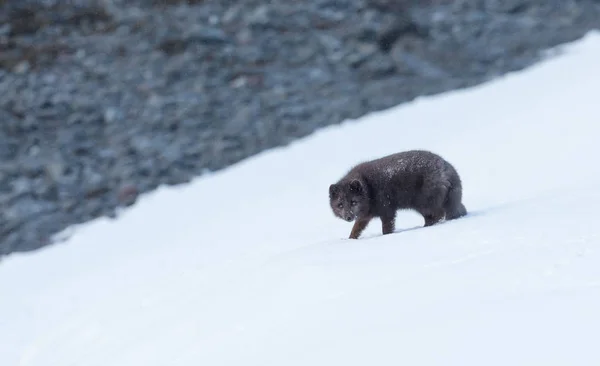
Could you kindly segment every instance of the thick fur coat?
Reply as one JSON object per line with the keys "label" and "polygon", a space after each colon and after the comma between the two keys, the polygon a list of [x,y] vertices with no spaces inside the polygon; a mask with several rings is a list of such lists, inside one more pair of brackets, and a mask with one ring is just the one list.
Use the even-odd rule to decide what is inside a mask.
{"label": "thick fur coat", "polygon": [[334,215],[349,222],[355,221],[349,237],[356,240],[372,219],[378,217],[382,220],[382,234],[391,234],[395,229],[395,219],[397,210],[412,209],[424,216],[425,226],[430,226],[443,219],[450,220],[466,215],[467,211],[462,202],[462,185],[460,177],[454,167],[440,156],[428,151],[420,150],[411,150],[390,155],[356,165],[342,178],[336,183],[330,185],[329,190],[330,204]]}

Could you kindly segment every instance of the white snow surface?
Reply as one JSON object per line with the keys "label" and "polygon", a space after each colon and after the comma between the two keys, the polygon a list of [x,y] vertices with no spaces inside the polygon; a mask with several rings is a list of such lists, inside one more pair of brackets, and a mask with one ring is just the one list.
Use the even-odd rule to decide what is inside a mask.
{"label": "white snow surface", "polygon": [[[600,92],[600,35],[594,31],[541,63],[474,88],[428,97],[322,130],[287,147],[270,150],[220,172],[203,176],[184,186],[161,188],[147,195],[116,220],[100,219],[80,226],[67,241],[32,253],[11,255],[0,263],[0,366],[148,366],[445,365],[600,365],[600,300],[600,124],[598,104]],[[463,180],[468,217],[422,229],[423,218],[411,212],[400,212],[395,234],[382,236],[379,219],[372,222],[360,240],[346,240],[352,225],[334,217],[328,205],[328,187],[357,162],[412,148],[427,149],[441,154],[457,168]]]}

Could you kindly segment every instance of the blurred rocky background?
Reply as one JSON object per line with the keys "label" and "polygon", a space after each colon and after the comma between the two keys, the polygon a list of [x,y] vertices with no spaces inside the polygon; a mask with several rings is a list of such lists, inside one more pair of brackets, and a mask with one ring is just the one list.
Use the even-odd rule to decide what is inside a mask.
{"label": "blurred rocky background", "polygon": [[263,150],[286,144],[321,127],[405,102],[417,97],[470,86],[527,66],[540,59],[542,49],[576,39],[600,25],[600,0],[273,0],[269,1],[247,0],[0,0],[0,255],[31,250],[50,244],[52,235],[68,226],[102,216],[114,216],[118,208],[133,204],[139,195],[160,185],[184,183],[208,170],[217,170]]}

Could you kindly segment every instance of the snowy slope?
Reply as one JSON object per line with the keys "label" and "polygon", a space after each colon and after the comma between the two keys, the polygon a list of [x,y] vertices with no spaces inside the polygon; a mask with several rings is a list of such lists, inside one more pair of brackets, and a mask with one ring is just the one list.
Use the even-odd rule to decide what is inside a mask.
{"label": "snowy slope", "polygon": [[[346,365],[600,365],[600,297],[600,154],[598,108],[600,34],[594,33],[567,48],[566,53],[524,71],[472,89],[424,99],[323,130],[287,148],[276,149],[183,187],[158,189],[114,221],[100,220],[81,226],[67,242],[34,253],[14,255],[0,263],[0,366],[39,366]],[[372,222],[362,240],[346,240],[352,225],[334,218],[327,205],[327,187],[356,162],[411,148],[426,148],[441,154],[456,166],[463,180],[468,217],[424,229],[418,215],[409,212],[398,215],[397,233],[381,237],[379,221]]]}

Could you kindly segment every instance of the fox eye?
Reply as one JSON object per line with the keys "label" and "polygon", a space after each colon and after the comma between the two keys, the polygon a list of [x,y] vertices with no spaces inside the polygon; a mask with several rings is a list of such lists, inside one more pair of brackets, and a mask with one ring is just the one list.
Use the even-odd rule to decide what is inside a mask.
{"label": "fox eye", "polygon": [[351,202],[351,206],[356,206],[357,202],[353,200]]}
{"label": "fox eye", "polygon": [[343,204],[341,203],[339,203],[338,206],[338,208],[343,208]]}

